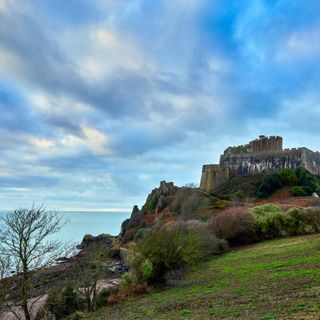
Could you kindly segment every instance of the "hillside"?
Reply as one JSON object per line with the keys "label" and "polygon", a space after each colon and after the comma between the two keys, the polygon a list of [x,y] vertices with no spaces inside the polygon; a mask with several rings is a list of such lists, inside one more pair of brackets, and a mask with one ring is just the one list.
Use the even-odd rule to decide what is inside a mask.
{"label": "hillside", "polygon": [[233,251],[202,264],[188,274],[187,279],[183,285],[159,291],[153,290],[150,294],[123,302],[117,305],[102,309],[86,318],[91,320],[114,319],[141,319],[192,319],[196,320],[221,319],[320,319],[320,303],[319,299],[320,289],[320,235],[311,235],[284,239],[269,241]]}

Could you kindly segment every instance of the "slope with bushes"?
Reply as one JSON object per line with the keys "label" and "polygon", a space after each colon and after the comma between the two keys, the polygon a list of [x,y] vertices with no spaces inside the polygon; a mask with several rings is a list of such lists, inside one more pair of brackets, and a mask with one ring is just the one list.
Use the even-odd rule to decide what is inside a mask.
{"label": "slope with bushes", "polygon": [[182,285],[162,290],[154,289],[147,295],[135,298],[131,298],[116,305],[104,308],[86,318],[95,320],[110,319],[160,319],[191,319],[195,320],[216,319],[258,319],[262,320],[283,319],[318,319],[320,315],[319,293],[320,281],[320,254],[319,247],[320,235],[308,235],[264,242],[239,250],[230,252],[224,255],[203,263],[190,271]]}
{"label": "slope with bushes", "polygon": [[120,235],[122,246],[132,241],[136,241],[143,238],[154,229],[162,225],[168,226],[178,220],[189,220],[196,219],[204,221],[208,220],[212,215],[215,210],[222,210],[232,203],[229,201],[220,199],[196,188],[184,187],[177,187],[171,182],[162,181],[159,187],[154,189],[148,196],[146,201],[141,210],[136,206],[134,206],[131,217],[123,222]]}

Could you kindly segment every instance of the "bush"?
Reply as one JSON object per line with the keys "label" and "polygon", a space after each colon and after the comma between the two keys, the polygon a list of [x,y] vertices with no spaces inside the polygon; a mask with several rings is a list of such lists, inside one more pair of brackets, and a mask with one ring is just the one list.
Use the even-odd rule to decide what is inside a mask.
{"label": "bush", "polygon": [[286,230],[288,217],[281,208],[275,205],[262,205],[253,208],[250,210],[256,218],[256,222],[257,234],[260,239],[270,239],[282,236],[286,234]]}
{"label": "bush", "polygon": [[315,190],[319,182],[319,179],[311,173],[304,168],[301,167],[296,169],[295,172],[298,179],[298,184],[304,187],[308,186],[309,187],[313,190],[311,193]]}
{"label": "bush", "polygon": [[260,184],[257,189],[257,193],[258,197],[263,198],[265,198],[269,196],[276,191],[282,187],[283,185],[279,177],[275,174],[270,174],[264,177],[264,178]]}
{"label": "bush", "polygon": [[247,208],[243,207],[235,207],[227,209],[215,216],[210,219],[209,223],[209,227],[210,231],[220,238],[226,239],[233,245],[244,243],[250,243],[255,241],[256,237],[256,226],[255,217],[249,212]]}
{"label": "bush", "polygon": [[185,221],[178,221],[173,227],[185,228],[192,231],[197,233],[200,237],[202,241],[203,247],[204,252],[208,255],[212,255],[219,254],[227,250],[228,244],[226,240],[220,237],[218,238],[215,233],[210,232],[209,224],[198,220],[189,220]]}
{"label": "bush", "polygon": [[138,282],[136,274],[133,272],[127,272],[123,274],[121,278],[120,287],[122,289],[127,289],[136,285]]}
{"label": "bush", "polygon": [[135,234],[133,238],[134,241],[138,241],[144,239],[151,230],[151,228],[142,228],[138,230]]}
{"label": "bush", "polygon": [[55,316],[56,320],[62,319],[72,314],[78,310],[82,310],[84,306],[84,300],[80,298],[78,294],[72,287],[68,286],[64,290],[56,289],[50,292],[45,306],[48,311]]}
{"label": "bush", "polygon": [[307,208],[308,224],[313,228],[314,232],[320,232],[320,208],[316,208],[310,207],[312,208]]}
{"label": "bush", "polygon": [[99,308],[103,307],[107,305],[108,298],[113,294],[115,293],[116,289],[112,288],[103,288],[98,294],[96,300],[96,307]]}
{"label": "bush", "polygon": [[298,179],[294,170],[288,168],[284,168],[277,173],[277,175],[281,181],[281,183],[285,186],[293,186],[297,184],[298,183]]}
{"label": "bush", "polygon": [[267,204],[265,205],[261,205],[250,209],[250,212],[256,216],[257,218],[259,217],[269,215],[267,214],[279,213],[283,214],[284,212],[279,206],[271,204]]}
{"label": "bush", "polygon": [[290,219],[288,219],[287,224],[287,229],[290,235],[297,235],[302,234],[311,233],[314,231],[311,225],[310,224],[310,220],[309,218],[307,209],[303,208],[295,207],[297,208],[292,208],[287,211],[287,214]]}
{"label": "bush", "polygon": [[307,196],[307,192],[305,191],[304,187],[300,186],[295,186],[294,188],[293,186],[291,193],[292,191],[292,194],[294,197]]}
{"label": "bush", "polygon": [[207,241],[214,241],[214,237],[207,238],[193,227],[183,223],[179,223],[167,229],[156,229],[146,236],[146,237],[131,248],[134,258],[132,262],[132,268],[137,276],[138,282],[146,281],[150,283],[160,282],[164,280],[167,272],[185,265],[193,265],[206,258],[212,251],[212,244]]}

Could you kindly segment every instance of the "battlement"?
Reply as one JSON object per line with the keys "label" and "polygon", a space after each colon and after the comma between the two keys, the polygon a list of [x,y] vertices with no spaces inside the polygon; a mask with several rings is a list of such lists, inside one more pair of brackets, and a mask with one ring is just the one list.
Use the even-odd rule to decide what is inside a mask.
{"label": "battlement", "polygon": [[260,135],[259,138],[249,142],[248,144],[233,147],[229,147],[224,151],[224,155],[231,155],[252,153],[269,152],[276,152],[283,151],[283,138],[279,136],[272,136],[268,137],[264,135]]}

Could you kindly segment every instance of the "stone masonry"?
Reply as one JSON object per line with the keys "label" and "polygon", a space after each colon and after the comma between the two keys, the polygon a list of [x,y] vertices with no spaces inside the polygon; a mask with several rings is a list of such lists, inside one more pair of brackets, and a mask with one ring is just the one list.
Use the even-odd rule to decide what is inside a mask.
{"label": "stone masonry", "polygon": [[201,179],[200,188],[209,192],[213,192],[221,185],[230,179],[236,176],[254,175],[264,172],[275,172],[285,168],[290,168],[294,169],[300,167],[304,167],[313,174],[320,175],[320,153],[312,151],[306,148],[283,149],[283,141],[282,137],[276,136],[267,137],[262,135],[257,139],[252,141],[245,145],[234,147],[228,147],[220,158],[220,164],[211,164],[203,166]]}

